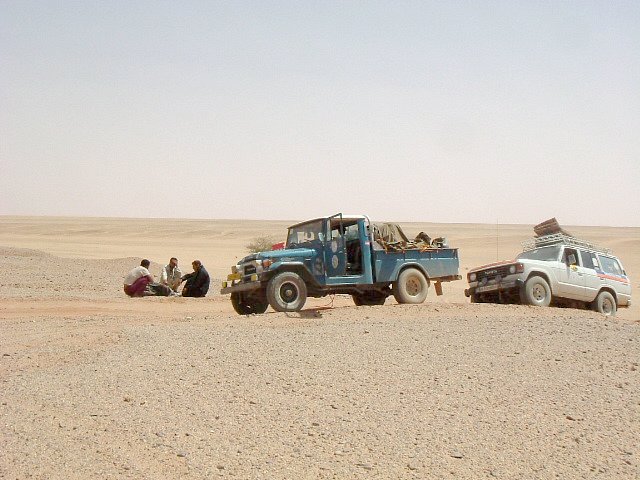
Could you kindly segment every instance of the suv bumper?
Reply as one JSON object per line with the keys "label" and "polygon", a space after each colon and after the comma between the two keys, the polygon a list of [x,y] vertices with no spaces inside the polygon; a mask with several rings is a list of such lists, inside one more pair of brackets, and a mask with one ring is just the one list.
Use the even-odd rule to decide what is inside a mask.
{"label": "suv bumper", "polygon": [[464,291],[466,297],[469,297],[474,294],[478,294],[492,292],[508,291],[509,290],[520,289],[524,284],[524,280],[519,278],[515,279],[508,279],[497,281],[492,279],[483,285],[479,285],[478,282],[474,282],[470,287]]}

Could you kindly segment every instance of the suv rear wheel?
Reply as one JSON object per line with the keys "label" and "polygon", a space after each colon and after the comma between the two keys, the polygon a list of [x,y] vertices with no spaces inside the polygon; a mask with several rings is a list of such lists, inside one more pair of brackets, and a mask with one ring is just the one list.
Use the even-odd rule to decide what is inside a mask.
{"label": "suv rear wheel", "polygon": [[596,299],[593,304],[594,310],[607,316],[616,316],[617,307],[615,299],[612,294],[606,291],[601,291],[598,295]]}
{"label": "suv rear wheel", "polygon": [[294,311],[300,311],[306,302],[307,294],[307,289],[304,281],[296,272],[282,272],[273,277],[268,283],[266,295],[269,303],[273,309],[279,312]]}
{"label": "suv rear wheel", "polygon": [[536,306],[549,306],[551,302],[552,293],[548,283],[541,276],[531,276],[526,282],[523,288],[522,297],[523,303]]}

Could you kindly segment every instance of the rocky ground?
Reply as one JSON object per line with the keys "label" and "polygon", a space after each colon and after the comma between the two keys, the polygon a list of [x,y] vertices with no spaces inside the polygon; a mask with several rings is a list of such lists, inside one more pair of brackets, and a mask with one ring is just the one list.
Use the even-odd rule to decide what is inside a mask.
{"label": "rocky ground", "polygon": [[3,262],[0,279],[0,477],[56,479],[117,478],[249,478],[280,479],[315,478],[564,478],[636,479],[640,477],[640,323],[632,319],[610,319],[582,310],[468,304],[464,301],[410,306],[354,307],[348,298],[336,297],[331,308],[322,308],[330,299],[316,301],[303,313],[239,317],[231,310],[228,300],[215,294],[205,299],[161,298],[128,299],[121,294],[120,276],[136,259],[95,260],[62,258],[31,250],[4,248],[0,252]]}

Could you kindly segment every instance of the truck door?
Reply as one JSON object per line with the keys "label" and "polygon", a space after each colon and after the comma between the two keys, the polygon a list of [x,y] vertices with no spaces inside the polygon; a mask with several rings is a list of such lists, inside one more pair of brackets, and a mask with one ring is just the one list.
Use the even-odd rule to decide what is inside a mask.
{"label": "truck door", "polygon": [[342,218],[342,214],[338,214],[326,220],[326,225],[325,229],[327,233],[324,252],[326,273],[327,277],[336,277],[345,275],[346,267],[346,253],[344,237],[344,228]]}

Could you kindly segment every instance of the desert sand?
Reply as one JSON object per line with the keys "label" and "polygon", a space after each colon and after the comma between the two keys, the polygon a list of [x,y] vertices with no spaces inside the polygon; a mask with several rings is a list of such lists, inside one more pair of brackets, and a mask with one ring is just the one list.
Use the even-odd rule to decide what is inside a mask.
{"label": "desert sand", "polygon": [[[228,299],[216,293],[219,283],[246,252],[245,245],[259,234],[283,240],[289,222],[25,217],[0,217],[0,478],[82,479],[91,478],[253,478],[276,479],[321,478],[597,478],[640,479],[640,301],[611,319],[587,310],[501,305],[470,305],[464,295],[465,281],[445,284],[442,298],[430,293],[425,305],[398,305],[391,299],[382,307],[355,307],[348,296],[310,300],[302,313],[236,316]],[[477,265],[514,257],[531,233],[531,225],[489,225],[402,223],[409,236],[424,230],[432,236],[446,236],[460,251],[462,274]],[[149,258],[155,275],[170,256],[177,256],[185,272],[198,257],[212,276],[212,290],[207,298],[127,298],[122,291],[122,277],[144,257]],[[567,227],[572,233],[611,248],[621,258],[637,292],[640,268],[640,228]]]}

